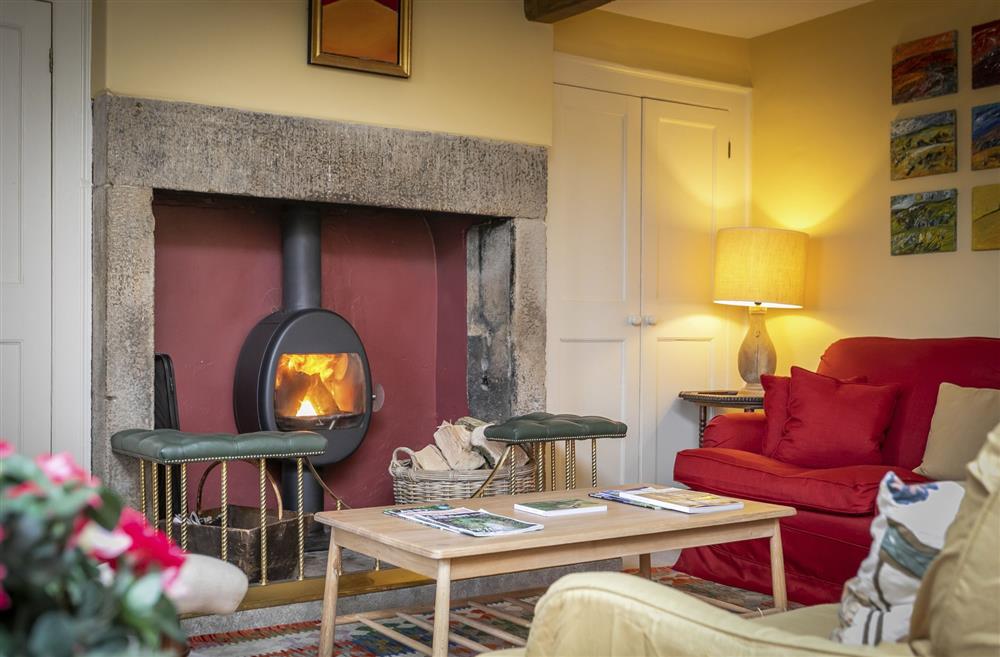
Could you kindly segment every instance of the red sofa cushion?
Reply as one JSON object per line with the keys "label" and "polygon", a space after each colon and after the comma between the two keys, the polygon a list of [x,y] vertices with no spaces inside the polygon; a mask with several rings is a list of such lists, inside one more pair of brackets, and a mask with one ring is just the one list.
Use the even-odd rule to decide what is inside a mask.
{"label": "red sofa cushion", "polygon": [[760,453],[765,438],[766,418],[764,414],[739,412],[740,413],[728,413],[716,416],[706,425],[701,447],[720,447]]}
{"label": "red sofa cushion", "polygon": [[805,467],[830,468],[855,465],[878,464],[882,462],[880,447],[892,418],[899,386],[848,382],[822,375],[797,367],[792,367],[788,390],[787,419],[779,442],[771,455],[776,460]]}
{"label": "red sofa cushion", "polygon": [[766,419],[766,429],[763,446],[760,453],[766,456],[772,457],[781,440],[788,415],[787,411],[790,377],[769,375],[761,375],[760,379],[764,392],[763,406]]}
{"label": "red sofa cushion", "polygon": [[910,471],[886,465],[857,465],[845,467],[818,469],[794,465],[749,452],[723,448],[686,449],[676,454],[674,478],[696,490],[704,490],[732,496],[840,514],[865,515],[873,513],[879,483],[887,471],[893,470],[906,482],[922,482],[928,480]]}
{"label": "red sofa cushion", "polygon": [[865,375],[872,384],[900,384],[900,392],[893,419],[881,448],[882,463],[900,466],[909,470],[919,465],[923,456],[940,383],[946,381],[963,387],[1000,388],[1000,339],[976,337],[963,338],[907,339],[867,337],[842,339],[830,345],[820,360],[818,373],[842,379]]}

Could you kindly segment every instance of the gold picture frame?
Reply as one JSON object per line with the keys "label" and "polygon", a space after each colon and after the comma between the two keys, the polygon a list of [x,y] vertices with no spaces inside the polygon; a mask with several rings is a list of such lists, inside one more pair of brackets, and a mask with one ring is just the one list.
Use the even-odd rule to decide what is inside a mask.
{"label": "gold picture frame", "polygon": [[[351,3],[338,4],[338,0],[311,0],[309,63],[406,78],[410,76],[411,56],[412,0],[368,0],[367,6],[355,0]],[[392,40],[390,13],[395,15],[395,35],[396,61],[389,61],[387,43],[391,49]],[[337,27],[342,30],[340,44],[332,45],[334,39],[332,30]],[[365,35],[371,35],[372,40],[365,40]],[[398,10],[391,8],[398,3]]]}

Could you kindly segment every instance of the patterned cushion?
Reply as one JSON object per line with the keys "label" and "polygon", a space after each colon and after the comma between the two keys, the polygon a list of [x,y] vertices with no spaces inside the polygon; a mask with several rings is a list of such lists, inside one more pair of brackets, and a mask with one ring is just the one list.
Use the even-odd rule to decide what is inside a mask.
{"label": "patterned cushion", "polygon": [[881,482],[877,502],[879,513],[871,525],[872,546],[868,556],[862,563],[856,576],[845,584],[839,614],[839,625],[830,638],[841,643],[876,645],[883,642],[898,642],[908,637],[913,607],[922,578],[931,562],[943,546],[947,529],[955,517],[964,493],[962,486],[954,481],[907,485],[894,472],[888,472]]}

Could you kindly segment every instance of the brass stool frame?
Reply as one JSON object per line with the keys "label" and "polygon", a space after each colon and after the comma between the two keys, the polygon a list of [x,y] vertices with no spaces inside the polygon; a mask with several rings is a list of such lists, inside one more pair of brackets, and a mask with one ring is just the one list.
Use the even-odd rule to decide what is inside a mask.
{"label": "brass stool frame", "polygon": [[[516,445],[522,445],[535,461],[534,479],[536,491],[558,490],[556,459],[556,443],[562,439],[564,443],[565,462],[564,473],[564,488],[568,490],[577,488],[576,441],[589,439],[591,442],[591,487],[597,487],[598,459],[598,438],[622,438],[616,434],[603,436],[585,436],[581,438],[553,438],[540,441],[509,442],[487,478],[470,498],[482,497],[486,489],[495,478],[505,463],[508,464],[510,487],[511,492],[515,491],[516,477],[513,450]],[[548,442],[549,450],[544,449]],[[545,458],[548,450],[548,459]]]}
{"label": "brass stool frame", "polygon": [[[173,465],[179,465],[180,491],[180,547],[186,551],[188,547],[188,526],[190,522],[187,495],[187,463],[163,463],[150,460],[150,493],[148,497],[145,474],[147,459],[139,459],[139,471],[140,506],[143,514],[156,528],[159,524],[159,506],[160,492],[158,466],[164,466],[165,533],[169,540],[173,538]],[[268,584],[267,514],[266,495],[267,473],[267,458],[258,458],[257,462],[259,491],[261,585]],[[228,465],[230,460],[250,460],[246,458],[216,460],[206,472],[205,476],[217,465],[221,465],[220,482],[220,505],[221,533],[220,558],[228,562],[228,532],[229,524],[228,501]],[[305,520],[303,506],[303,457],[296,457],[296,464],[298,552],[297,580],[305,579],[304,559]],[[146,505],[151,497],[152,505]],[[513,466],[510,473],[513,478]]]}

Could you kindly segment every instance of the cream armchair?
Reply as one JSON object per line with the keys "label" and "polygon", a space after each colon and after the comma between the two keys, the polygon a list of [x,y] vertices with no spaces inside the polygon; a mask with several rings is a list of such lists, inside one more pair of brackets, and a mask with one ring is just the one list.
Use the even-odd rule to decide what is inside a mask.
{"label": "cream armchair", "polygon": [[627,657],[650,656],[663,657],[746,656],[775,657],[817,655],[862,656],[912,655],[905,643],[871,648],[841,645],[825,638],[837,623],[837,605],[821,605],[748,620],[658,583],[622,573],[580,573],[566,576],[554,584],[538,603],[527,647],[491,653],[493,657],[524,655],[528,657]]}
{"label": "cream armchair", "polygon": [[890,643],[872,647],[844,645],[827,639],[837,622],[838,605],[821,605],[750,619],[740,617],[661,584],[621,573],[583,573],[566,576],[554,584],[538,603],[526,648],[491,653],[494,657],[522,655],[526,657],[686,657],[787,657],[813,655],[863,656],[905,655],[972,656],[1000,656],[1000,440],[1000,425],[989,436],[981,452],[968,467],[965,497],[947,534],[944,546],[925,574],[917,596],[910,631],[910,644]]}

